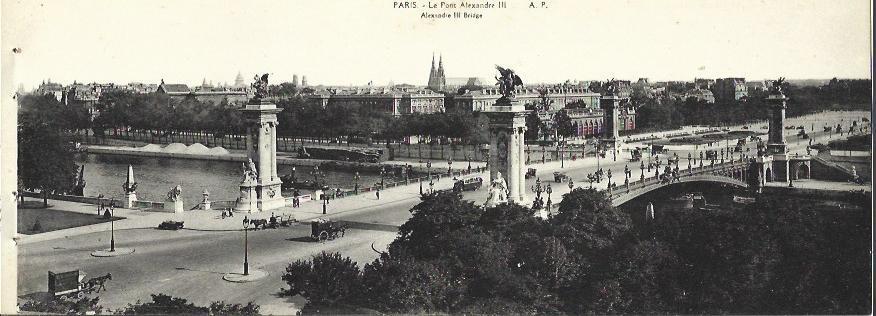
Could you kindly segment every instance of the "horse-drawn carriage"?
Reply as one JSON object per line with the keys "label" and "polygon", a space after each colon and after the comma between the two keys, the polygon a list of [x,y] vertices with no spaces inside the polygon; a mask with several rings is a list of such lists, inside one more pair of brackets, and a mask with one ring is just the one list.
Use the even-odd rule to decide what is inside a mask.
{"label": "horse-drawn carriage", "polygon": [[323,242],[327,240],[332,240],[339,237],[343,237],[348,226],[347,224],[343,223],[336,222],[328,220],[315,220],[311,222],[312,233],[311,231],[311,238],[317,241]]}
{"label": "horse-drawn carriage", "polygon": [[113,278],[109,272],[105,275],[85,280],[86,273],[77,270],[57,273],[48,270],[48,293],[54,298],[80,298],[87,294],[95,292],[100,292],[100,290],[106,290],[105,283]]}
{"label": "horse-drawn carriage", "polygon": [[631,157],[630,161],[633,162],[640,161],[642,156],[642,152],[640,148],[638,147],[636,147],[631,153]]}
{"label": "horse-drawn carriage", "polygon": [[555,172],[553,173],[554,177],[554,181],[557,183],[560,183],[565,181],[569,178],[568,177],[565,173]]}

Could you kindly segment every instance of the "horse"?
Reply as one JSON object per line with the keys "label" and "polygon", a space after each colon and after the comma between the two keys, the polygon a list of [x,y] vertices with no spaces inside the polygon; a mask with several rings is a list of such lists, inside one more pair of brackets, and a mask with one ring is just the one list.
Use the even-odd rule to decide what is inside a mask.
{"label": "horse", "polygon": [[250,222],[253,226],[254,229],[264,229],[266,226],[268,222],[268,220],[264,219],[252,219],[254,220],[250,220]]}
{"label": "horse", "polygon": [[85,282],[85,288],[92,290],[99,293],[101,289],[106,290],[105,282],[112,279],[111,273],[107,273],[106,275],[92,278]]}

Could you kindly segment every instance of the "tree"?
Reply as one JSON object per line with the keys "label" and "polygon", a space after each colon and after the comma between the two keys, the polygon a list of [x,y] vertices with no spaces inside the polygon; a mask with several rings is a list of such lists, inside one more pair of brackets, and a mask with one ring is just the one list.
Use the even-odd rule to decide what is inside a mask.
{"label": "tree", "polygon": [[282,278],[290,287],[282,291],[283,295],[290,296],[300,295],[308,300],[308,304],[316,306],[329,306],[335,304],[350,304],[355,302],[360,291],[359,269],[356,263],[351,261],[349,257],[344,258],[338,253],[323,252],[313,256],[311,260],[299,260],[287,266],[286,271]]}
{"label": "tree", "polygon": [[576,136],[576,133],[572,121],[565,109],[557,112],[554,116],[554,123],[556,127],[558,136],[563,137],[564,141],[566,137]]}
{"label": "tree", "polygon": [[164,294],[151,294],[152,301],[145,303],[136,302],[135,304],[129,304],[124,308],[114,312],[115,314],[134,315],[259,315],[260,306],[250,302],[245,305],[239,304],[227,304],[221,301],[214,301],[208,306],[198,306],[182,298],[174,297]]}
{"label": "tree", "polygon": [[35,300],[25,300],[20,306],[20,311],[72,315],[84,315],[91,312],[100,314],[103,309],[99,304],[99,298],[92,298],[85,297],[74,299],[63,299]]}
{"label": "tree", "polygon": [[48,206],[47,200],[50,193],[67,193],[73,186],[77,170],[74,160],[73,146],[66,134],[73,124],[64,118],[63,106],[49,95],[21,99],[22,108],[18,129],[18,177],[21,182],[21,187],[28,190],[39,190],[42,194],[45,208]]}
{"label": "tree", "polygon": [[540,133],[544,131],[544,124],[536,111],[532,111],[527,114],[525,123],[527,128],[524,137],[528,140],[538,140]]}

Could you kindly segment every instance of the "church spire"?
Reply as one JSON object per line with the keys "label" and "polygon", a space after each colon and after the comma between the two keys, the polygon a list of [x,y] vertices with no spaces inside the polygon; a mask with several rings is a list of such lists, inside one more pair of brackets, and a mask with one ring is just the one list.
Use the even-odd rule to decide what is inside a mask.
{"label": "church spire", "polygon": [[437,84],[437,74],[434,57],[434,51],[433,53],[430,72],[428,81],[427,86],[430,88],[434,88]]}

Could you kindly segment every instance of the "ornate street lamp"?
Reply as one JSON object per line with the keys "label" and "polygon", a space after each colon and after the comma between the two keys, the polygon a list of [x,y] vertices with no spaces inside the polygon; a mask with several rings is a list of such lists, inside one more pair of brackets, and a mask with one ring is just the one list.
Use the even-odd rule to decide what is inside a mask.
{"label": "ornate street lamp", "polygon": [[557,154],[560,160],[561,164],[561,168],[564,168],[564,163],[563,154],[560,150],[560,146],[558,142],[557,149]]}
{"label": "ornate street lamp", "polygon": [[536,196],[533,202],[533,208],[536,209],[540,209],[540,207],[539,203],[541,199],[541,194],[543,190],[541,183],[540,178],[537,178],[536,181],[535,185],[531,188],[531,191],[536,194]]}
{"label": "ornate street lamp", "polygon": [[611,192],[612,186],[611,188],[611,183],[612,173],[610,169],[609,169],[607,173],[608,182],[607,183],[609,192]]}
{"label": "ornate street lamp", "polygon": [[248,262],[248,231],[249,221],[245,218],[243,222],[243,226],[245,234],[244,255],[244,275],[249,275]]}
{"label": "ornate street lamp", "polygon": [[691,160],[692,156],[690,152],[688,154],[687,160],[688,158],[688,169],[691,169]]}
{"label": "ornate street lamp", "polygon": [[111,243],[110,252],[114,252],[115,251],[114,242],[114,219],[113,221],[114,213],[114,200],[113,198],[110,202],[109,209],[110,213],[111,233]]}
{"label": "ornate street lamp", "polygon": [[644,161],[641,161],[640,159],[640,169],[641,175],[640,180],[644,181],[645,176],[644,175]]}
{"label": "ornate street lamp", "polygon": [[321,197],[320,197],[323,202],[322,207],[322,213],[323,215],[327,214],[328,195],[325,191],[322,192],[324,192]]}
{"label": "ornate street lamp", "polygon": [[550,183],[548,183],[546,188],[545,191],[548,195],[547,204],[547,210],[550,215],[551,212],[551,207],[552,203],[551,198],[552,188]]}

